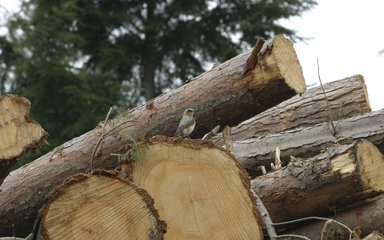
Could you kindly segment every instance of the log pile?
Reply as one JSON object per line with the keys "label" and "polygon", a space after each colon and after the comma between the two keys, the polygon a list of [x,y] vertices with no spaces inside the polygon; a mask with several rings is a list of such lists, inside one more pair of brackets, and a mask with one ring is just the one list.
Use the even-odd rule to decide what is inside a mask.
{"label": "log pile", "polygon": [[[302,95],[297,95],[261,113],[256,115],[232,128],[232,140],[237,141],[257,137],[262,137],[272,133],[280,132],[300,127],[304,127],[311,126],[318,123],[327,122],[329,119],[329,112],[338,120],[370,112],[371,110],[366,87],[364,83],[364,78],[360,75],[356,75],[351,77],[328,83],[323,86],[326,95],[329,101],[329,110],[324,98],[323,88],[319,87],[313,88],[306,91]],[[213,138],[216,144],[222,144],[223,140],[220,135]]]}
{"label": "log pile", "polygon": [[[292,234],[307,236],[312,239],[355,239],[372,234],[367,239],[383,234],[384,164],[384,110],[371,112],[363,77],[358,75],[336,81],[305,91],[305,81],[291,42],[281,35],[267,41],[259,40],[253,49],[213,68],[180,87],[162,95],[131,111],[128,115],[101,123],[95,129],[60,146],[31,163],[12,172],[0,186],[0,236],[27,236],[31,239],[105,239],[112,235],[116,239],[265,239],[276,239],[277,235]],[[181,114],[189,106],[196,111],[196,128],[190,139],[173,138]],[[209,140],[196,140],[218,125],[226,127],[222,137],[220,133]],[[93,170],[93,166],[107,170]],[[307,221],[297,220],[305,217]]]}

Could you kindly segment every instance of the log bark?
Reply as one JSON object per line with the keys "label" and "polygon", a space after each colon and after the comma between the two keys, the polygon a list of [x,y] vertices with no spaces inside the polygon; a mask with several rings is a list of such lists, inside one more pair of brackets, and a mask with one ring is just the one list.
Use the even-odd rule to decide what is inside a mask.
{"label": "log bark", "polygon": [[[308,90],[301,95],[297,95],[239,124],[231,129],[231,136],[233,141],[245,140],[249,138],[265,136],[272,133],[280,132],[299,127],[305,127],[329,121],[329,112],[322,88],[320,86]],[[366,87],[363,76],[359,75],[354,76],[328,83],[323,85],[330,107],[330,112],[335,120],[348,118],[354,116],[364,114],[370,112],[371,110]],[[214,142],[219,145],[224,144],[221,134],[213,138]]]}
{"label": "log bark", "polygon": [[304,160],[291,161],[287,166],[281,169],[256,178],[252,182],[252,189],[261,199],[268,211],[273,222],[280,222],[310,216],[327,215],[345,206],[379,194],[384,191],[384,158],[380,151],[371,142],[364,140],[360,140],[350,145],[343,145],[325,150],[325,152],[311,158]]}
{"label": "log bark", "polygon": [[287,164],[292,156],[299,158],[306,158],[320,153],[322,149],[338,144],[348,144],[361,138],[366,139],[372,142],[384,153],[384,130],[383,125],[384,113],[384,109],[378,111],[372,112],[362,115],[340,120],[334,123],[336,126],[336,137],[332,133],[331,125],[327,122],[313,126],[295,129],[258,138],[254,138],[242,141],[236,141],[233,146],[234,152],[237,159],[247,170],[253,176],[259,174],[258,166],[262,165],[269,166],[273,161],[276,147],[280,147],[280,155],[283,165]]}
{"label": "log bark", "polygon": [[[333,219],[346,225],[351,229],[359,228],[361,232],[362,237],[366,236],[372,232],[377,231],[384,235],[384,195],[379,196],[372,199],[366,200],[360,203],[356,206],[343,211],[339,212],[335,215],[333,214],[326,217]],[[296,234],[303,235],[308,237],[312,240],[320,240],[320,234],[324,226],[324,222],[318,221],[310,223],[304,224],[297,227],[290,229],[285,229],[284,231],[280,231],[281,234]]]}
{"label": "log bark", "polygon": [[376,231],[373,232],[364,238],[363,240],[384,240],[384,235],[383,235]]}
{"label": "log bark", "polygon": [[105,171],[96,170],[90,174],[78,174],[73,176],[66,180],[60,188],[50,196],[47,202],[41,210],[41,220],[40,229],[37,239],[110,239],[112,235],[114,239],[163,239],[166,228],[165,222],[160,220],[157,210],[153,207],[154,201],[145,190],[138,188],[133,184],[117,177],[113,174]]}
{"label": "log bark", "polygon": [[[305,86],[301,68],[291,42],[282,36],[278,36],[273,39],[273,47],[258,58],[258,63],[243,76],[243,67],[245,63],[255,52],[249,51],[225,62],[211,70],[199,76],[187,84],[162,95],[131,111],[127,117],[121,117],[106,124],[106,134],[96,152],[94,162],[95,168],[112,168],[116,166],[117,159],[109,154],[122,151],[131,138],[152,136],[156,134],[171,136],[175,133],[179,120],[184,109],[190,106],[196,110],[196,129],[193,137],[202,136],[219,123],[223,125],[236,125],[247,118],[267,109],[296,94],[304,92]],[[31,229],[38,210],[42,205],[47,196],[51,193],[70,175],[89,169],[91,155],[103,129],[101,125],[95,129],[60,146],[31,163],[11,173],[0,187],[0,235],[12,235],[12,223],[15,223],[15,230],[25,236]]]}
{"label": "log bark", "polygon": [[250,182],[248,176],[233,157],[223,150],[216,147],[210,142],[198,140],[175,140],[171,138],[153,138],[149,144],[144,147],[142,157],[135,159],[132,176],[133,182],[138,186],[147,190],[154,199],[156,209],[169,226],[164,239],[262,239],[262,221],[256,209],[256,204],[250,189]]}
{"label": "log bark", "polygon": [[[132,114],[132,118],[137,121],[134,126],[124,129],[124,133],[133,136],[151,136],[158,135],[173,136],[175,132],[184,108],[192,108],[196,111],[195,116],[197,124],[191,138],[201,138],[217,125],[224,126],[234,126],[258,113],[276,105],[296,94],[305,92],[305,81],[303,77],[302,70],[291,42],[280,35],[269,41],[271,48],[263,54],[254,49],[248,51],[231,59],[200,75],[193,79],[188,83],[176,89],[162,95],[150,101],[143,106],[136,109]],[[249,59],[257,59],[256,65],[249,64]]]}
{"label": "log bark", "polygon": [[29,119],[29,111],[31,107],[31,103],[25,98],[9,94],[10,95],[0,96],[0,186],[3,181],[17,161],[24,153],[30,150],[37,149],[39,144],[46,140],[47,134],[39,124]]}

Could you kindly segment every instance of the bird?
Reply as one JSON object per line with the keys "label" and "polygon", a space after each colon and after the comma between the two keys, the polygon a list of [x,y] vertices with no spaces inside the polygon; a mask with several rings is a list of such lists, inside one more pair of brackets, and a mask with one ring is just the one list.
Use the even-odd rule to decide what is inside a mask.
{"label": "bird", "polygon": [[184,110],[183,115],[181,119],[175,134],[175,136],[179,136],[184,138],[189,136],[193,131],[195,127],[196,122],[193,115],[194,115],[194,109],[190,108],[188,108]]}

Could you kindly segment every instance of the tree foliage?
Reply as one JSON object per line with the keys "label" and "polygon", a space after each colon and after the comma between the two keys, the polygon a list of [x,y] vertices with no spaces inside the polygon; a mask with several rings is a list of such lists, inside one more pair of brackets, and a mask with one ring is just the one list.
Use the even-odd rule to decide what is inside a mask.
{"label": "tree foliage", "polygon": [[[151,1],[145,0],[55,0],[31,0],[22,2],[22,10],[8,21],[9,35],[0,39],[0,49],[9,49],[1,52],[0,61],[7,66],[4,77],[10,83],[11,91],[29,98],[33,104],[32,115],[50,134],[50,143],[54,146],[95,126],[96,122],[101,120],[110,106],[115,105],[135,106],[146,99],[151,99],[162,92],[203,71],[208,63],[221,62],[230,58],[253,45],[257,37],[268,38],[276,34],[284,34],[295,40],[301,40],[294,31],[280,25],[279,20],[300,15],[316,4],[313,0],[198,0],[194,1],[168,0]],[[6,51],[12,55],[5,55]]]}

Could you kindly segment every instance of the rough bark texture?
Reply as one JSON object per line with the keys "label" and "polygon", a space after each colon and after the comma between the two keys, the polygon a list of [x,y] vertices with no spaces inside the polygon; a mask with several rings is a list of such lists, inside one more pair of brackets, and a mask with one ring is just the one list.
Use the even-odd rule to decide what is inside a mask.
{"label": "rough bark texture", "polygon": [[234,153],[239,162],[253,175],[259,172],[258,167],[261,165],[269,166],[274,160],[274,155],[277,146],[281,151],[281,159],[284,164],[288,163],[291,155],[300,158],[306,158],[318,154],[321,150],[338,143],[339,144],[347,144],[362,138],[366,139],[374,143],[380,150],[384,152],[384,130],[383,126],[384,110],[381,110],[357,116],[335,122],[337,132],[335,137],[331,133],[332,128],[328,122],[309,127],[299,128],[279,133],[269,135],[265,137],[254,138],[242,141],[238,141],[234,142]]}
{"label": "rough bark texture", "polygon": [[196,111],[195,116],[197,124],[191,138],[201,137],[217,125],[226,126],[224,125],[234,126],[254,115],[274,106],[298,93],[303,93],[305,89],[305,84],[300,66],[295,52],[290,41],[282,36],[277,36],[273,41],[273,47],[263,55],[258,57],[258,64],[244,76],[243,69],[247,60],[257,53],[250,50],[221,64],[193,79],[188,83],[176,89],[157,97],[143,106],[138,108],[132,112],[132,118],[137,121],[134,126],[123,130],[126,134],[137,136],[151,136],[158,135],[173,136],[184,109],[190,107]]}
{"label": "rough bark texture", "polygon": [[256,178],[252,182],[252,188],[261,199],[268,211],[273,222],[278,222],[310,216],[326,215],[356,201],[371,197],[384,191],[384,158],[380,151],[371,143],[365,140],[361,140],[349,145],[343,145],[333,148],[329,148],[323,153],[309,159],[292,161],[285,167],[281,169]]}
{"label": "rough bark texture", "polygon": [[[243,140],[254,137],[258,137],[299,127],[304,127],[328,121],[330,120],[328,109],[321,86],[307,90],[301,95],[297,95],[247,120],[232,128],[232,140],[235,141]],[[363,76],[359,75],[355,75],[344,79],[328,83],[323,86],[328,100],[331,114],[335,120],[342,119],[370,112],[371,110],[366,87]],[[213,138],[214,142],[219,145],[225,144],[220,134]]]}
{"label": "rough bark texture", "polygon": [[18,158],[22,156],[26,151],[37,148],[41,142],[45,141],[47,134],[42,127],[38,123],[34,122],[29,119],[29,111],[32,104],[25,98],[12,95],[0,96],[0,185],[16,162]]}
{"label": "rough bark texture", "polygon": [[[116,166],[117,159],[109,154],[120,152],[131,137],[148,136],[159,134],[171,136],[175,133],[179,120],[184,109],[190,106],[197,111],[196,116],[197,125],[193,137],[202,136],[213,128],[217,123],[234,126],[250,117],[265,110],[298,93],[304,92],[305,86],[301,68],[291,42],[280,35],[273,40],[273,47],[260,57],[254,69],[243,75],[243,66],[251,54],[251,50],[225,62],[196,78],[189,83],[156,98],[146,104],[131,111],[128,117],[122,117],[110,122],[106,128],[107,134],[99,146],[94,163],[96,168],[111,168]],[[15,229],[18,235],[26,235],[31,230],[38,210],[42,205],[47,196],[55,190],[70,175],[89,169],[91,155],[103,128],[99,126],[93,130],[69,141],[29,164],[11,173],[0,188],[0,235],[12,235],[12,223],[15,224]]]}
{"label": "rough bark texture", "polygon": [[383,235],[376,231],[373,232],[364,238],[363,240],[384,240],[384,235]]}
{"label": "rough bark texture", "polygon": [[135,160],[132,175],[133,182],[139,187],[146,189],[153,198],[160,215],[166,222],[169,227],[164,237],[166,239],[262,239],[262,224],[261,219],[256,209],[254,198],[250,190],[250,182],[248,176],[233,157],[223,150],[216,147],[212,143],[199,140],[187,140],[158,137],[153,139],[142,149],[143,155]]}
{"label": "rough bark texture", "polygon": [[[377,231],[384,235],[384,195],[380,195],[374,199],[372,199],[365,201],[359,205],[349,209],[339,212],[335,216],[334,214],[327,217],[342,223],[346,225],[352,229],[359,228],[361,231],[361,235],[362,237],[366,236],[372,232]],[[284,233],[298,234],[303,235],[308,237],[312,240],[320,240],[320,234],[324,226],[324,221],[317,221],[310,223],[304,224],[298,227],[291,229],[284,230],[281,234]],[[337,229],[341,230],[339,227]]]}
{"label": "rough bark texture", "polygon": [[91,174],[77,174],[66,180],[64,184],[48,199],[41,212],[41,220],[40,229],[37,239],[110,239],[113,235],[113,239],[162,239],[166,230],[166,224],[158,218],[159,216],[153,205],[153,200],[145,190],[138,188],[133,184],[117,177],[113,174],[103,171],[95,171]]}

